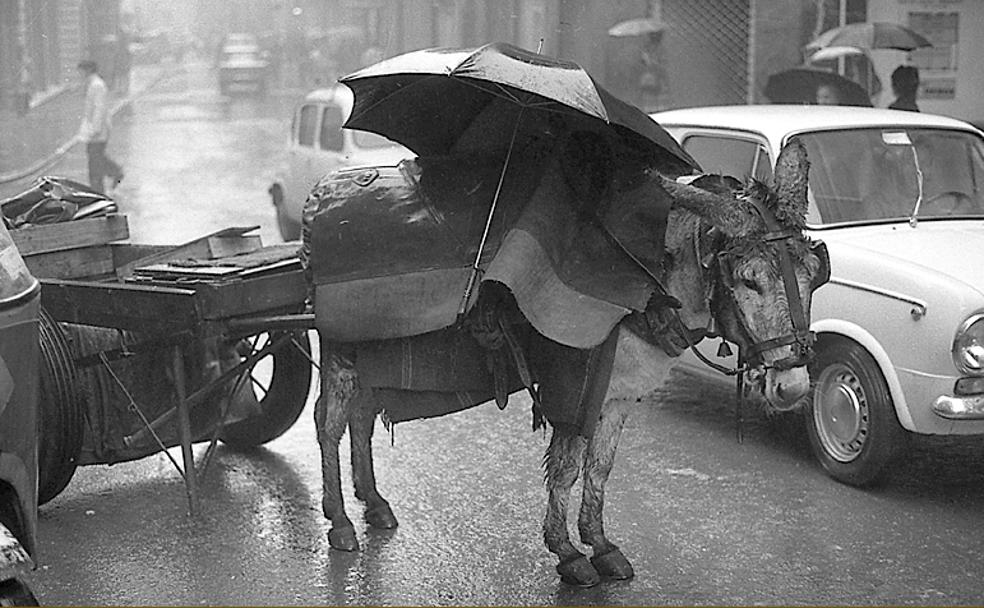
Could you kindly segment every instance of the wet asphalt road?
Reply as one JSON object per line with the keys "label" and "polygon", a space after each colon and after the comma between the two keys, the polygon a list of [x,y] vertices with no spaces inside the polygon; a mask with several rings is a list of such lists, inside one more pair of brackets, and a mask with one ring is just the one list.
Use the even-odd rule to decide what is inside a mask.
{"label": "wet asphalt road", "polygon": [[[349,483],[345,495],[364,551],[350,555],[328,549],[328,524],[320,514],[320,476],[310,405],[293,429],[263,448],[245,453],[221,448],[202,481],[200,516],[189,519],[182,481],[162,454],[122,465],[81,467],[64,493],[40,509],[39,569],[29,578],[42,603],[84,605],[304,605],[325,604],[392,605],[906,604],[963,605],[984,603],[984,444],[978,439],[921,438],[884,488],[862,491],[830,481],[813,462],[796,418],[773,419],[748,410],[742,445],[735,441],[731,389],[676,372],[667,387],[640,402],[626,428],[607,493],[607,530],[635,565],[636,579],[583,590],[561,585],[539,533],[545,499],[540,464],[547,437],[530,431],[529,402],[517,396],[502,414],[491,404],[439,420],[398,425],[392,437],[378,425],[374,446],[380,487],[402,523],[395,532],[366,531]],[[128,215],[133,242],[175,244],[227,226],[259,224],[266,244],[278,241],[266,189],[281,158],[292,95],[220,100],[206,66],[191,66],[166,80],[119,119],[110,152],[125,164],[127,175],[118,197]],[[83,177],[84,160],[78,149],[51,173]]]}

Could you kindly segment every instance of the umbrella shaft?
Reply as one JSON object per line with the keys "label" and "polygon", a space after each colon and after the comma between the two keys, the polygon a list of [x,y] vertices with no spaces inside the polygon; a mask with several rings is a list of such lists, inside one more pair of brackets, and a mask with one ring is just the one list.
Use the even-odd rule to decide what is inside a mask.
{"label": "umbrella shaft", "polygon": [[480,262],[487,242],[498,201],[509,165],[519,127],[523,117],[524,107],[521,107],[514,128],[504,162],[486,221],[477,254],[476,254],[463,297],[459,306],[458,314],[459,318],[465,314],[480,270]]}

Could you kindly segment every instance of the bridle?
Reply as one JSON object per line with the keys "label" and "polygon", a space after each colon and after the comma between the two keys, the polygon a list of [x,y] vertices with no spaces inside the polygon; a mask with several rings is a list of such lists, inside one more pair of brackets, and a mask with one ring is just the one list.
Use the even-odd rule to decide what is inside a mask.
{"label": "bridle", "polygon": [[[782,227],[773,214],[762,202],[753,197],[746,198],[761,218],[768,232],[758,238],[758,243],[775,244],[778,253],[779,265],[792,331],[783,335],[767,339],[757,339],[740,310],[734,297],[734,281],[733,276],[734,260],[742,255],[733,248],[717,253],[716,264],[719,280],[726,287],[727,299],[734,312],[744,345],[739,360],[748,368],[785,370],[805,365],[812,359],[815,334],[810,330],[792,261],[792,241],[800,235],[799,231]],[[829,260],[825,244],[821,240],[811,243],[811,250],[820,260],[820,268],[811,284],[811,292],[829,279]],[[794,346],[794,352],[788,356],[768,364],[764,360],[763,353],[785,346]]]}

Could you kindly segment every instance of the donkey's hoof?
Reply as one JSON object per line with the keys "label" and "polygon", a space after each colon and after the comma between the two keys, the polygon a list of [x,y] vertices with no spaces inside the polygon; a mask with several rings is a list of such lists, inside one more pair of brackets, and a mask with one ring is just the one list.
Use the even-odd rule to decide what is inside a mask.
{"label": "donkey's hoof", "polygon": [[398,526],[398,521],[393,513],[389,504],[384,503],[380,505],[367,510],[364,515],[366,523],[375,528],[387,530],[394,529]]}
{"label": "donkey's hoof", "polygon": [[349,552],[359,551],[359,543],[356,537],[355,530],[351,525],[346,527],[336,528],[329,529],[328,537],[330,545],[333,549]]}
{"label": "donkey's hoof", "polygon": [[597,585],[601,579],[594,566],[590,564],[584,555],[578,555],[572,559],[559,563],[556,569],[563,582],[570,585],[587,588]]}
{"label": "donkey's hoof", "polygon": [[601,555],[593,556],[590,561],[599,574],[605,577],[617,580],[627,580],[634,577],[634,570],[630,563],[618,548],[614,548],[608,552]]}

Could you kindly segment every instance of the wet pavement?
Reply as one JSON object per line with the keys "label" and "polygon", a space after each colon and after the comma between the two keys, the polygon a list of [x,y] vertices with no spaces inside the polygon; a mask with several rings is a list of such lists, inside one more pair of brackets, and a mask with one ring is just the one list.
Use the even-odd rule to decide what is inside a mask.
{"label": "wet pavement", "polygon": [[[402,524],[392,532],[367,530],[348,481],[344,493],[363,551],[349,555],[328,548],[328,524],[321,514],[319,456],[312,419],[313,390],[303,416],[286,434],[262,448],[242,453],[221,447],[202,481],[200,515],[189,518],[182,480],[162,453],[127,464],[81,467],[65,492],[40,509],[39,568],[29,579],[42,603],[64,605],[597,605],[851,604],[974,605],[984,603],[984,529],[984,446],[979,439],[920,438],[884,488],[860,491],[828,479],[813,461],[797,418],[772,419],[749,407],[741,445],[734,439],[733,388],[676,372],[667,388],[641,400],[628,421],[606,496],[607,531],[634,564],[637,578],[584,590],[562,585],[539,533],[545,505],[541,461],[548,437],[530,430],[529,400],[515,396],[504,413],[489,404],[438,420],[399,424],[391,435],[378,424],[374,445],[378,483]],[[118,194],[135,242],[174,244],[227,226],[259,224],[264,242],[277,242],[274,214],[265,191],[282,155],[293,94],[222,99],[205,66],[191,66],[160,84],[118,122],[110,152],[125,164],[127,176]],[[73,152],[57,167],[59,174],[80,177],[85,158]],[[343,477],[348,480],[347,442],[343,442]]]}

